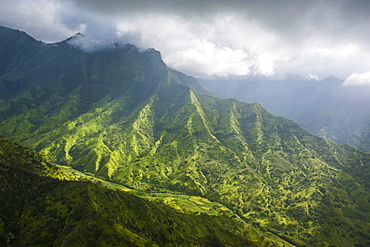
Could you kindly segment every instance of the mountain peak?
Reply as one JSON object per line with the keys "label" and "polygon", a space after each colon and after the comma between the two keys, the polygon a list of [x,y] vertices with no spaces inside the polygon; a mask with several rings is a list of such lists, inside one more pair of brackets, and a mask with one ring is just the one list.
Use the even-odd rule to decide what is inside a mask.
{"label": "mountain peak", "polygon": [[[0,109],[0,134],[18,141],[37,150],[61,165],[67,165],[101,178],[138,190],[144,195],[172,192],[182,195],[201,196],[215,202],[223,203],[236,212],[243,219],[263,232],[275,233],[291,243],[301,246],[326,246],[330,244],[337,246],[367,245],[370,238],[370,211],[369,168],[370,154],[363,153],[349,146],[340,145],[310,134],[290,120],[272,115],[259,104],[249,104],[231,99],[227,100],[204,94],[194,78],[168,68],[160,58],[160,53],[153,49],[142,51],[133,45],[117,46],[88,52],[68,46],[47,46],[28,56],[20,56],[31,49],[17,42],[8,54],[0,53],[0,69],[4,74],[0,79],[1,96]],[[208,212],[213,209],[198,199],[192,201]]]}
{"label": "mountain peak", "polygon": [[64,41],[68,41],[76,39],[85,38],[85,35],[83,33],[79,32],[77,33],[69,38],[68,38]]}
{"label": "mountain peak", "polygon": [[337,84],[341,85],[343,82],[344,81],[334,76],[330,76],[320,81],[321,82],[336,84]]}

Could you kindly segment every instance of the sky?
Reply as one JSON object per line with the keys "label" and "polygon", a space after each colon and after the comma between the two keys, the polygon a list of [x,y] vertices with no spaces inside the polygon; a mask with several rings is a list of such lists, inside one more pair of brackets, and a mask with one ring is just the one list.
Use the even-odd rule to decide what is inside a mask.
{"label": "sky", "polygon": [[117,43],[131,43],[143,49],[153,48],[161,52],[162,58],[168,66],[190,75],[200,78],[220,77],[225,78],[232,76],[247,77],[267,77],[273,79],[283,79],[292,75],[305,79],[318,80],[333,76],[345,80],[343,85],[348,86],[370,84],[370,0],[344,0],[274,0],[227,0],[189,0],[185,1],[173,0],[53,0],[0,0],[0,25],[24,31],[36,39],[49,43],[64,40],[78,32],[82,32],[85,36],[75,43],[90,52]]}

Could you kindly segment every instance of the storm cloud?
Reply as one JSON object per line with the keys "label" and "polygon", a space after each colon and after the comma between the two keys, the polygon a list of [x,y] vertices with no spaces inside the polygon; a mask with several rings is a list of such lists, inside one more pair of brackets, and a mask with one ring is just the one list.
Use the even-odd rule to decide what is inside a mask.
{"label": "storm cloud", "polygon": [[282,78],[288,75],[295,74],[305,78],[324,78],[332,75],[343,79],[351,77],[351,85],[357,85],[353,80],[361,80],[361,84],[367,84],[367,77],[355,76],[364,74],[370,71],[370,49],[368,41],[370,37],[370,2],[366,1],[258,1],[223,1],[219,0],[191,1],[167,0],[133,1],[109,0],[105,1],[89,0],[0,0],[0,25],[20,29],[45,42],[53,42],[68,38],[78,32],[85,33],[85,38],[77,43],[87,50],[99,48],[117,42],[134,44],[142,48],[154,48],[160,51],[165,62],[170,66],[191,75],[200,77],[215,76],[268,76],[274,78]]}

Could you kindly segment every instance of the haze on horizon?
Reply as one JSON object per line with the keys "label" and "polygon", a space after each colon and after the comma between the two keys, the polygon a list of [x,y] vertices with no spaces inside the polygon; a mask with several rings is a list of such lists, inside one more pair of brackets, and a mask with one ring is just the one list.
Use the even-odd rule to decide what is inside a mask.
{"label": "haze on horizon", "polygon": [[24,31],[35,38],[47,42],[55,42],[63,40],[78,32],[85,33],[85,38],[78,40],[78,45],[87,50],[97,49],[115,43],[131,43],[141,48],[154,48],[160,51],[165,62],[171,67],[193,76],[203,78],[237,76],[267,77],[273,79],[281,79],[293,74],[305,79],[319,80],[331,76],[346,79],[344,85],[370,85],[370,2],[358,0],[351,1],[347,0],[279,1],[245,1],[241,0],[223,1],[219,0],[189,1],[144,0],[132,1],[110,0],[105,1],[91,0],[0,0],[0,25]]}

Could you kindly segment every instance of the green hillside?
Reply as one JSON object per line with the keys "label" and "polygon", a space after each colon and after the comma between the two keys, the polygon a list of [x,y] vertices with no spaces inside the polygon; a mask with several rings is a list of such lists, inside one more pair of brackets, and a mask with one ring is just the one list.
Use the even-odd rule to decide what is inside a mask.
{"label": "green hillside", "polygon": [[342,86],[344,81],[334,77],[329,77],[323,80],[318,81],[312,80],[304,80],[292,77],[284,80],[272,80],[268,78],[252,79],[232,79],[204,80],[200,81],[201,85],[214,94],[223,98],[235,97],[239,100],[246,102],[259,102],[269,111],[277,115],[283,116],[293,120],[311,133],[334,141],[338,143],[349,144],[354,146],[366,152],[370,152],[370,114],[369,110],[370,100],[370,86],[354,86],[350,87]]}
{"label": "green hillside", "polygon": [[161,203],[148,201],[126,192],[108,189],[94,182],[71,180],[70,176],[64,174],[55,166],[47,162],[37,153],[3,138],[0,138],[0,185],[1,190],[0,223],[0,246],[180,246],[279,246],[279,244],[267,239],[244,223],[233,219],[227,216],[210,216],[206,214],[184,214]]}
{"label": "green hillside", "polygon": [[38,54],[24,64],[21,71],[18,67],[8,68],[1,78],[0,85],[22,82],[19,88],[9,90],[0,105],[0,134],[37,150],[51,161],[60,165],[69,166],[96,177],[114,182],[144,193],[174,193],[202,197],[222,204],[236,212],[244,220],[260,231],[274,234],[295,245],[304,246],[366,246],[370,241],[370,156],[350,146],[337,144],[310,134],[290,120],[272,115],[259,104],[247,104],[234,99],[222,100],[211,95],[201,88],[195,79],[169,69],[162,61],[158,52],[153,50],[140,51],[133,46],[119,46],[90,53],[84,52],[65,41],[58,44],[43,46]]}

